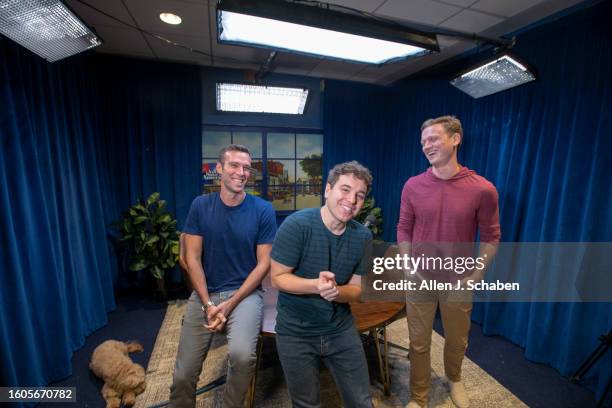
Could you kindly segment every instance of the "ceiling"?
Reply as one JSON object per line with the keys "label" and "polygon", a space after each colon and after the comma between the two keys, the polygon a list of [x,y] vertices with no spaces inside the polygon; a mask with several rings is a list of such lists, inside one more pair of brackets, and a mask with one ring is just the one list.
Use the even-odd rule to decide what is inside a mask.
{"label": "ceiling", "polygon": [[[208,66],[223,67],[257,70],[267,61],[269,51],[246,47],[216,44],[216,29],[215,0],[64,0],[90,26],[102,37],[104,44],[97,48],[96,52]],[[407,24],[413,23],[479,34],[483,36],[496,37],[511,33],[539,20],[580,2],[582,0],[327,0],[328,3],[349,7]],[[452,37],[438,36],[441,52],[411,60],[388,64],[380,67],[279,52],[271,67],[271,72],[373,83],[386,85],[453,57],[475,47],[473,42]],[[182,17],[182,24],[174,26],[163,23],[159,18],[160,12],[171,12]],[[184,47],[172,45],[133,27],[161,36]],[[83,3],[89,4],[100,11],[95,10]],[[106,13],[114,18],[109,17],[98,11]]]}

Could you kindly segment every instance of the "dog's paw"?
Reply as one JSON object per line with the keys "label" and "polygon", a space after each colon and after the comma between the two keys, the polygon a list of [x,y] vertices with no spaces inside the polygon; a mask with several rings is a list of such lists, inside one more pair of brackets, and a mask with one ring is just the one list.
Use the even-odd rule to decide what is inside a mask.
{"label": "dog's paw", "polygon": [[106,408],[119,408],[121,404],[121,400],[118,398],[115,397],[111,398],[107,398],[106,401]]}
{"label": "dog's paw", "polygon": [[143,347],[140,343],[136,342],[127,342],[126,345],[127,345],[127,349],[129,353],[134,352],[141,352],[143,351]]}
{"label": "dog's paw", "polygon": [[122,399],[125,406],[133,406],[135,403],[135,397],[134,393],[130,392],[128,392],[123,394],[123,398]]}

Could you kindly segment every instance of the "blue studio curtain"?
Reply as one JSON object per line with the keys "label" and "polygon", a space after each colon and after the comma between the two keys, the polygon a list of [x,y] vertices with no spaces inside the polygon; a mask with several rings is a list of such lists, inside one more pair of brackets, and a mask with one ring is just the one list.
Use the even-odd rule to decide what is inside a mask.
{"label": "blue studio curtain", "polygon": [[121,212],[137,199],[158,190],[168,202],[168,207],[182,223],[192,198],[199,193],[200,162],[201,84],[200,71],[197,67],[85,55],[50,64],[6,39],[0,39],[0,267],[0,384],[12,386],[40,386],[70,375],[72,352],[84,343],[85,336],[107,323],[106,313],[115,307],[113,284],[120,280],[113,247],[109,238],[110,224],[121,216]]}
{"label": "blue studio curtain", "polygon": [[200,192],[201,166],[201,131],[202,97],[201,70],[195,66],[154,62],[124,58],[98,56],[95,60],[96,75],[101,87],[100,100],[105,117],[104,130],[108,163],[113,163],[109,169],[112,188],[117,198],[112,204],[120,211],[125,209],[139,198],[145,197],[155,191],[159,191],[163,199],[167,200],[167,208],[176,215],[180,227],[185,219],[192,200]]}
{"label": "blue studio curtain", "polygon": [[[326,90],[324,94],[324,154],[323,173],[326,181],[328,171],[336,164],[347,161],[356,160],[367,167],[372,172],[373,182],[371,194],[376,200],[377,205],[387,202],[385,184],[381,179],[386,167],[383,142],[388,112],[388,90],[377,86],[335,81],[326,81]],[[392,225],[385,218],[384,230],[388,231]],[[344,99],[350,95],[351,101]]]}
{"label": "blue studio curtain", "polygon": [[103,140],[101,132],[102,119],[96,99],[97,84],[84,73],[88,70],[82,59],[49,64],[3,39],[0,45],[0,215],[2,243],[0,247],[0,360],[2,364],[2,385],[41,385],[70,374],[70,359],[73,350],[83,344],[85,335],[106,323],[106,313],[115,307],[112,283],[114,264],[110,257],[105,228],[110,221],[104,207],[111,194],[101,147]]}
{"label": "blue studio curtain", "polygon": [[[394,241],[402,186],[407,178],[425,170],[428,165],[419,149],[420,125],[424,119],[452,113],[462,120],[466,137],[458,155],[461,162],[492,181],[499,191],[502,239],[509,242],[607,242],[612,241],[612,214],[608,206],[612,199],[611,171],[608,164],[612,162],[612,48],[609,40],[612,34],[607,16],[612,15],[612,1],[587,6],[571,14],[520,34],[514,51],[536,67],[539,76],[536,82],[475,101],[447,83],[453,74],[477,61],[479,57],[466,57],[436,71],[377,92],[367,107],[359,98],[374,94],[368,87],[356,85],[352,88],[338,82],[327,82],[324,117],[327,162],[335,162],[337,158],[365,157],[373,148],[377,155],[374,193],[383,210],[386,240]],[[525,348],[525,356],[531,360],[550,364],[564,375],[571,375],[598,344],[598,336],[612,330],[612,305],[608,303],[495,303],[475,305],[473,319],[481,324],[485,333],[502,335]],[[584,381],[600,397],[612,374],[612,355],[608,354],[592,371]],[[356,129],[371,126],[373,117],[379,128],[373,131],[349,134],[343,125]]]}
{"label": "blue studio curtain", "polygon": [[[154,62],[114,57],[96,56],[95,60],[95,74],[100,86],[99,99],[104,118],[103,128],[106,160],[109,164],[108,171],[114,198],[107,203],[117,219],[121,213],[140,198],[144,198],[156,191],[160,192],[161,198],[167,201],[167,209],[176,216],[179,229],[186,218],[191,202],[200,192],[201,166],[201,123],[202,101],[201,70],[195,66]],[[177,269],[166,275],[166,280],[177,281],[182,277]],[[126,280],[120,278],[117,283],[120,288],[127,285]]]}

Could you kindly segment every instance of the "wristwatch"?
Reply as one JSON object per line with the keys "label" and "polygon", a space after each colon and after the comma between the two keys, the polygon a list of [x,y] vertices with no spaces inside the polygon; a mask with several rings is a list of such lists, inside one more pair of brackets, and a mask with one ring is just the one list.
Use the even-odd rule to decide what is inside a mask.
{"label": "wristwatch", "polygon": [[207,303],[202,306],[202,309],[205,313],[209,307],[216,306],[214,302],[211,300],[210,299]]}

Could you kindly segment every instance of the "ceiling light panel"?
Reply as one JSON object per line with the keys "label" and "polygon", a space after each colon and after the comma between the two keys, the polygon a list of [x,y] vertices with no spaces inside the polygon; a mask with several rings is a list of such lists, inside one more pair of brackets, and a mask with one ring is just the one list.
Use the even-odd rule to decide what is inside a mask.
{"label": "ceiling light panel", "polygon": [[0,33],[11,39],[50,62],[54,62],[100,45],[101,41],[74,13],[59,0],[0,0]]}
{"label": "ceiling light panel", "polygon": [[480,98],[536,80],[535,74],[515,58],[509,55],[504,55],[500,57],[474,68],[452,80],[451,84],[474,98]]}
{"label": "ceiling light panel", "polygon": [[303,114],[308,95],[308,89],[251,85],[222,83],[217,83],[217,110],[231,112],[246,112],[269,113],[296,114]]}
{"label": "ceiling light panel", "polygon": [[243,0],[221,0],[217,7],[217,37],[219,43],[272,49],[282,51],[378,65],[420,55],[439,50],[436,36],[386,22],[329,9],[295,2],[263,0],[255,2]]}
{"label": "ceiling light panel", "polygon": [[300,53],[318,56],[323,56],[345,60],[375,64],[381,64],[392,60],[405,58],[409,56],[422,53],[424,48],[351,34],[275,20],[229,12],[223,12],[221,16],[222,30],[220,40],[232,43],[249,43],[256,46],[273,48],[280,50],[290,50]]}

